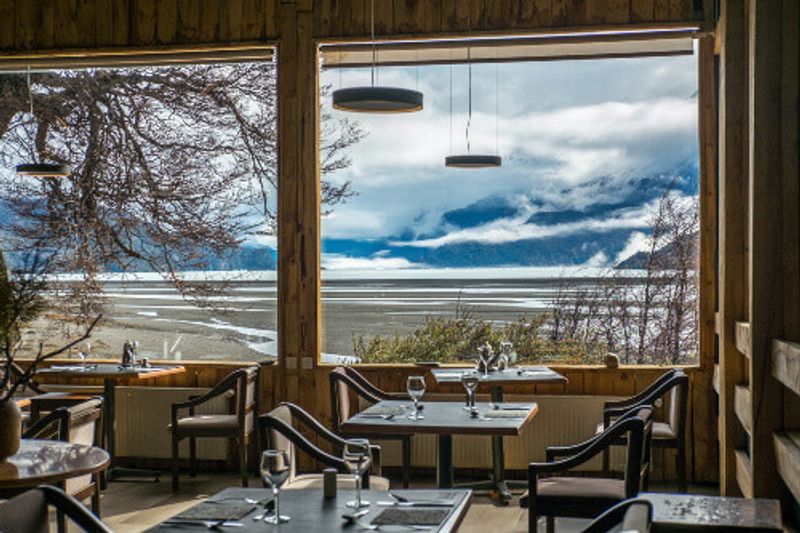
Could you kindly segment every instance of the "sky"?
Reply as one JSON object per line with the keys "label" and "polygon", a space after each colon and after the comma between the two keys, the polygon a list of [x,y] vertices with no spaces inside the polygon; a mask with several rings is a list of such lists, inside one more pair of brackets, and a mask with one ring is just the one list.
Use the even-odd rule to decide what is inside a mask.
{"label": "sky", "polygon": [[[396,250],[434,250],[460,244],[498,245],[518,242],[521,246],[553,237],[624,230],[626,237],[613,253],[598,252],[595,263],[608,263],[626,258],[645,247],[647,222],[656,200],[643,196],[638,204],[601,215],[549,225],[530,222],[537,212],[566,211],[591,211],[594,205],[614,203],[633,194],[643,177],[676,174],[681,181],[689,179],[682,170],[697,163],[697,78],[696,55],[624,59],[554,61],[473,65],[473,112],[471,130],[471,153],[499,153],[503,158],[502,168],[474,170],[444,168],[446,154],[466,152],[465,137],[468,71],[467,65],[378,68],[378,84],[418,89],[425,95],[423,112],[393,115],[350,114],[332,110],[329,95],[322,105],[335,116],[358,121],[369,135],[351,149],[352,166],[327,178],[339,182],[349,179],[357,195],[322,219],[323,241],[340,240],[387,242],[387,248],[362,254],[323,253],[323,266],[328,269],[425,267]],[[465,208],[490,198],[500,198],[512,211],[473,227],[458,227],[443,221],[444,213]],[[323,70],[322,83],[334,89],[370,84],[370,69]]]}

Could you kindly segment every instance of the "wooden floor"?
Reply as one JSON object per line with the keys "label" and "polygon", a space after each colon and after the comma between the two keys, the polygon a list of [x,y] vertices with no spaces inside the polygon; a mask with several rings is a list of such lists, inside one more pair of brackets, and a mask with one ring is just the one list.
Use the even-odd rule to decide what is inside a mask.
{"label": "wooden floor", "polygon": [[[202,474],[195,478],[182,477],[180,492],[174,495],[171,491],[168,476],[157,483],[150,481],[112,482],[102,496],[102,518],[116,532],[139,532],[147,529],[195,504],[204,498],[230,486],[238,486],[239,480],[237,474],[212,474]],[[487,496],[476,496],[460,531],[466,533],[509,532],[527,532],[527,512],[519,507],[516,496],[509,506],[497,506]],[[558,520],[557,531],[571,532],[580,531],[586,522],[579,520]],[[412,482],[415,487],[433,487],[432,481]],[[259,481],[253,478],[250,486],[259,486]],[[538,530],[544,531],[543,520]]]}

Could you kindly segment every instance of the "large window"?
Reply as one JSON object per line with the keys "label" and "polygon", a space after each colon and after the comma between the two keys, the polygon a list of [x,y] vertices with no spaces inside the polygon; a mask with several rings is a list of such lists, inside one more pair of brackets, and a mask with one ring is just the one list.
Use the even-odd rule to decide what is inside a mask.
{"label": "large window", "polygon": [[[0,74],[0,105],[2,225],[6,261],[19,278],[42,281],[36,296],[44,297],[45,307],[22,321],[27,340],[60,343],[60,337],[73,337],[102,312],[104,317],[91,337],[91,357],[119,357],[125,340],[138,341],[140,356],[174,359],[263,360],[277,355],[276,290],[276,113],[276,67],[269,50],[259,49],[252,53],[259,61],[103,68],[56,69],[34,65],[32,69]],[[46,161],[66,162],[73,168],[67,177],[54,178],[17,176],[14,165]],[[117,61],[138,62],[125,56]],[[90,348],[82,343],[74,351]]]}
{"label": "large window", "polygon": [[[324,347],[326,353],[356,356],[362,362],[455,361],[474,355],[479,344],[512,341],[520,359],[531,362],[596,363],[611,351],[625,363],[683,364],[697,362],[696,271],[698,224],[697,56],[689,55],[558,61],[481,62],[472,65],[471,153],[501,154],[503,167],[477,170],[444,168],[445,155],[466,152],[465,130],[468,117],[468,65],[381,66],[377,77],[379,84],[420,89],[426,97],[423,112],[399,115],[348,115],[332,109],[330,98],[323,97],[323,113],[351,121],[366,135],[351,151],[352,165],[325,178],[350,193],[339,203],[322,208]],[[321,81],[327,89],[371,84],[369,67],[324,68]]]}

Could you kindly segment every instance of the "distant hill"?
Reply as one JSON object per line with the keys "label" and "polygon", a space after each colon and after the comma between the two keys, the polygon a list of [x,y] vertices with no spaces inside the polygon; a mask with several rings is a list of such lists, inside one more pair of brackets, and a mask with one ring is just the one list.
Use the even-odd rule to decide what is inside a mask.
{"label": "distant hill", "polygon": [[[654,255],[660,266],[664,268],[674,268],[678,266],[675,262],[675,255],[674,251],[677,245],[676,243],[671,243],[655,251]],[[629,257],[615,266],[616,269],[644,269],[650,256],[648,252],[641,251]],[[699,236],[698,232],[686,238],[693,241],[697,245]]]}

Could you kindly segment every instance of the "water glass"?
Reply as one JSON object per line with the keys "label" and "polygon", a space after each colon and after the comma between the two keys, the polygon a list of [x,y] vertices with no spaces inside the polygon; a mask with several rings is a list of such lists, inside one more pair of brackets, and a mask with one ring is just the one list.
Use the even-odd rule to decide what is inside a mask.
{"label": "water glass", "polygon": [[414,411],[407,418],[414,420],[419,420],[424,418],[419,409],[419,401],[425,393],[426,387],[424,376],[409,376],[407,382],[407,391],[414,404]]}
{"label": "water glass", "polygon": [[290,471],[288,453],[284,450],[267,450],[263,452],[260,465],[260,472],[265,485],[271,488],[274,496],[274,514],[264,517],[264,521],[273,524],[278,524],[290,521],[290,516],[280,515],[279,497],[280,487],[289,479]]}
{"label": "water glass", "polygon": [[369,441],[365,439],[349,439],[345,441],[343,453],[343,459],[349,470],[354,474],[356,489],[356,499],[352,501],[347,502],[346,506],[357,509],[364,507],[369,506],[370,502],[362,500],[361,493],[362,477],[371,464],[372,459],[370,445]]}
{"label": "water glass", "polygon": [[475,404],[475,393],[479,383],[479,375],[475,372],[466,372],[461,376],[461,381],[467,393],[467,401],[464,410],[473,411],[476,409]]}

